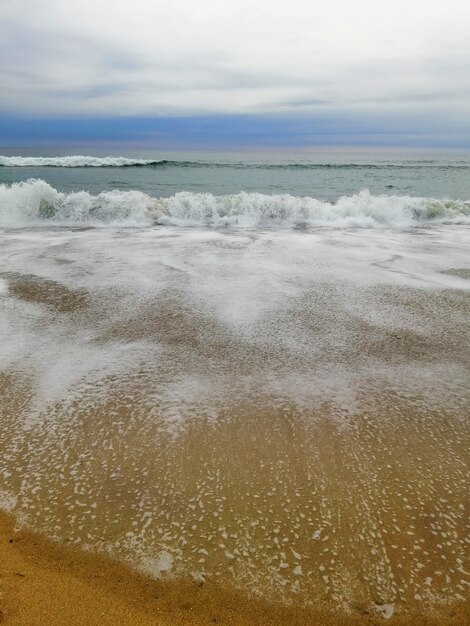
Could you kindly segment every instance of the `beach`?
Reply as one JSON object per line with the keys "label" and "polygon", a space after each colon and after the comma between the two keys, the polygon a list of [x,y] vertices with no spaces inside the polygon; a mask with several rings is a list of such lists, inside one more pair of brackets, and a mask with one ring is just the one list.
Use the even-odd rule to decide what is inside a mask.
{"label": "beach", "polygon": [[[468,452],[469,448],[468,327],[467,226],[448,226],[417,230],[329,229],[302,232],[163,228],[137,229],[91,228],[4,229],[2,259],[1,507],[17,521],[13,538],[11,517],[2,519],[6,568],[1,572],[5,621],[14,624],[42,623],[41,604],[36,601],[50,577],[57,624],[71,613],[74,597],[84,614],[71,623],[109,623],[95,617],[97,588],[106,600],[97,602],[112,623],[211,623],[212,611],[221,623],[378,624],[464,624],[468,622]],[[41,545],[38,569],[19,576]],[[116,592],[121,574],[136,596]],[[152,597],[153,589],[164,590],[161,604]],[[81,584],[72,592],[70,583],[78,578]]]}
{"label": "beach", "polygon": [[[384,620],[365,611],[353,616],[305,609],[272,602],[267,603],[246,595],[218,587],[210,583],[202,585],[193,581],[166,582],[142,576],[133,570],[115,562],[56,544],[28,531],[16,531],[13,519],[1,513],[0,521],[0,623],[14,625],[57,626],[68,623],[80,626],[127,624],[134,626],[164,626],[177,623],[192,624],[284,624],[340,626],[362,626],[366,624],[383,624]],[[423,615],[422,611],[393,617],[386,623],[395,625],[460,626],[469,622],[468,602],[458,602],[448,605],[444,604],[429,614]]]}
{"label": "beach", "polygon": [[0,514],[0,623],[14,625],[57,626],[67,623],[79,626],[127,624],[131,626],[184,624],[254,624],[282,623],[303,624],[312,617],[304,611],[290,607],[265,603],[248,598],[242,594],[221,589],[211,584],[203,585],[190,580],[171,582],[160,581],[140,575],[133,570],[114,561],[61,546],[28,531],[15,531],[13,519]]}

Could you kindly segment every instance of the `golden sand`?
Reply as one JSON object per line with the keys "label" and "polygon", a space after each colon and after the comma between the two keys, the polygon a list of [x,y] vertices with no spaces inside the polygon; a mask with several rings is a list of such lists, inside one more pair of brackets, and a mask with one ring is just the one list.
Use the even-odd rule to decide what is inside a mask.
{"label": "golden sand", "polygon": [[353,616],[336,615],[259,601],[237,592],[222,589],[211,583],[197,584],[191,581],[157,581],[143,576],[122,565],[100,557],[64,548],[28,531],[15,531],[13,518],[0,513],[0,623],[13,626],[111,626],[124,625],[133,626],[189,624],[286,625],[357,626],[388,623],[392,626],[464,626],[470,623],[470,605],[469,601],[442,607],[437,615],[420,615],[415,613],[393,617],[387,622],[367,612]]}

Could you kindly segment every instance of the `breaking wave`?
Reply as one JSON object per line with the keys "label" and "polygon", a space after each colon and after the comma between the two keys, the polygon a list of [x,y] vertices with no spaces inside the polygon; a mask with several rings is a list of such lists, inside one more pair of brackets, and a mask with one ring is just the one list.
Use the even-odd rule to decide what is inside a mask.
{"label": "breaking wave", "polygon": [[332,162],[288,162],[276,163],[235,161],[231,162],[214,162],[203,160],[198,161],[158,159],[135,159],[123,157],[96,157],[75,155],[77,156],[51,157],[36,157],[0,156],[0,167],[53,167],[62,168],[151,167],[194,168],[277,170],[351,170],[416,169],[438,168],[447,170],[462,169],[466,170],[470,169],[469,161],[452,161],[454,162],[428,160],[424,161],[386,161],[379,163],[360,162],[354,163]]}
{"label": "breaking wave", "polygon": [[156,165],[164,161],[158,160],[132,159],[122,157],[105,157],[101,158],[88,156],[43,157],[15,157],[0,156],[0,166],[7,167],[66,167],[70,168],[85,167],[131,167]]}
{"label": "breaking wave", "polygon": [[85,191],[63,194],[39,178],[0,187],[0,226],[17,228],[46,225],[73,225],[139,227],[156,225],[197,226],[231,226],[253,228],[303,228],[324,226],[372,228],[376,227],[399,228],[436,224],[470,224],[470,201],[452,200],[386,195],[373,196],[367,189],[351,196],[344,196],[332,203],[309,197],[299,197],[286,194],[272,195],[242,192],[234,195],[215,196],[209,193],[180,192],[168,198],[154,198],[140,191],[108,191],[93,195]]}

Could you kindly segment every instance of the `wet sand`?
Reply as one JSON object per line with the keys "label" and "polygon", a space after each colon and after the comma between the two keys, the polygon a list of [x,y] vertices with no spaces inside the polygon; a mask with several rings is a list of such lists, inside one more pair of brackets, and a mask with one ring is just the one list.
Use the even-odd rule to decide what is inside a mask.
{"label": "wet sand", "polygon": [[0,623],[14,626],[62,626],[67,623],[76,626],[115,626],[119,624],[134,626],[164,626],[176,624],[255,624],[284,623],[295,624],[316,623],[307,612],[295,608],[252,600],[242,594],[221,589],[210,583],[202,585],[191,580],[171,581],[159,581],[139,574],[124,565],[99,556],[65,548],[29,531],[18,531],[12,518],[2,513],[0,517]]}
{"label": "wet sand", "polygon": [[11,234],[4,247],[0,372],[0,507],[15,516],[18,531],[12,535],[11,518],[2,517],[2,596],[4,620],[12,624],[192,623],[261,624],[448,624],[463,626],[469,623],[469,534],[470,367],[468,282],[463,265],[466,247],[460,232],[273,234],[73,232]]}
{"label": "wet sand", "polygon": [[266,602],[249,595],[219,586],[210,580],[203,582],[186,578],[174,580],[157,580],[140,574],[123,564],[99,555],[65,547],[29,530],[19,528],[11,516],[0,512],[0,623],[12,626],[62,626],[67,623],[76,626],[115,626],[122,623],[131,626],[164,626],[178,624],[276,625],[321,626],[359,626],[388,624],[399,626],[463,626],[470,623],[470,600],[443,603],[423,613],[422,607],[392,616],[387,622],[365,606],[347,615],[326,609],[308,609],[276,602]]}
{"label": "wet sand", "polygon": [[[27,526],[14,533],[11,520],[2,516],[2,582],[4,609],[10,624],[45,624],[158,623],[297,624],[380,624],[386,616],[391,624],[470,624],[468,557],[468,428],[441,413],[400,414],[400,399],[391,397],[389,407],[383,404],[379,424],[372,413],[357,417],[346,426],[334,420],[326,407],[315,423],[301,422],[292,407],[257,415],[240,409],[217,424],[196,422],[164,443],[141,444],[140,460],[134,454],[121,468],[117,487],[112,479],[101,485],[104,500],[94,509],[94,521],[87,510],[71,519],[74,485],[65,483],[60,490],[53,476],[35,493],[29,496]],[[135,464],[140,467],[144,458],[151,477],[147,505],[157,519],[149,524],[150,515],[134,501]],[[83,423],[80,449],[75,445],[75,456],[60,459],[57,447],[48,451],[63,471],[80,462],[81,451],[90,447],[97,434],[90,423]],[[78,483],[80,491],[100,491],[102,457],[86,465]],[[47,520],[63,519],[59,545],[29,533],[28,528],[41,527],[50,533]],[[150,579],[96,554],[114,541],[113,554],[152,574]],[[133,528],[146,525],[146,533],[130,537],[130,546],[122,542],[123,528]],[[62,547],[73,543],[93,549],[87,555]],[[91,532],[102,533],[106,541],[91,543]],[[65,438],[61,443],[70,455],[73,448]],[[108,622],[96,615],[97,607],[110,618]],[[73,609],[80,618],[67,617]],[[118,517],[109,520],[114,508]]]}

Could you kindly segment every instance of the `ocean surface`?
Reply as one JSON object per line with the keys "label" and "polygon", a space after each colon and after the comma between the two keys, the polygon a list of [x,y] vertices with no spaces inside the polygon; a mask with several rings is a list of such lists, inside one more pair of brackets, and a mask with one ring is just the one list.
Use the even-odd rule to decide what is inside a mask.
{"label": "ocean surface", "polygon": [[186,226],[301,227],[328,225],[337,226],[382,226],[399,227],[433,223],[468,223],[470,219],[470,155],[372,153],[300,152],[282,154],[234,153],[140,153],[115,156],[59,156],[43,151],[41,156],[21,155],[17,152],[0,156],[0,225],[13,227],[45,223],[136,226],[167,224]]}
{"label": "ocean surface", "polygon": [[155,577],[192,577],[196,585],[211,581],[266,598],[359,617],[447,611],[446,607],[468,602],[469,575],[470,325],[470,159],[469,155],[327,152],[277,154],[100,152],[69,153],[4,150],[0,160],[0,507],[16,515],[17,522],[65,543],[109,554]]}

